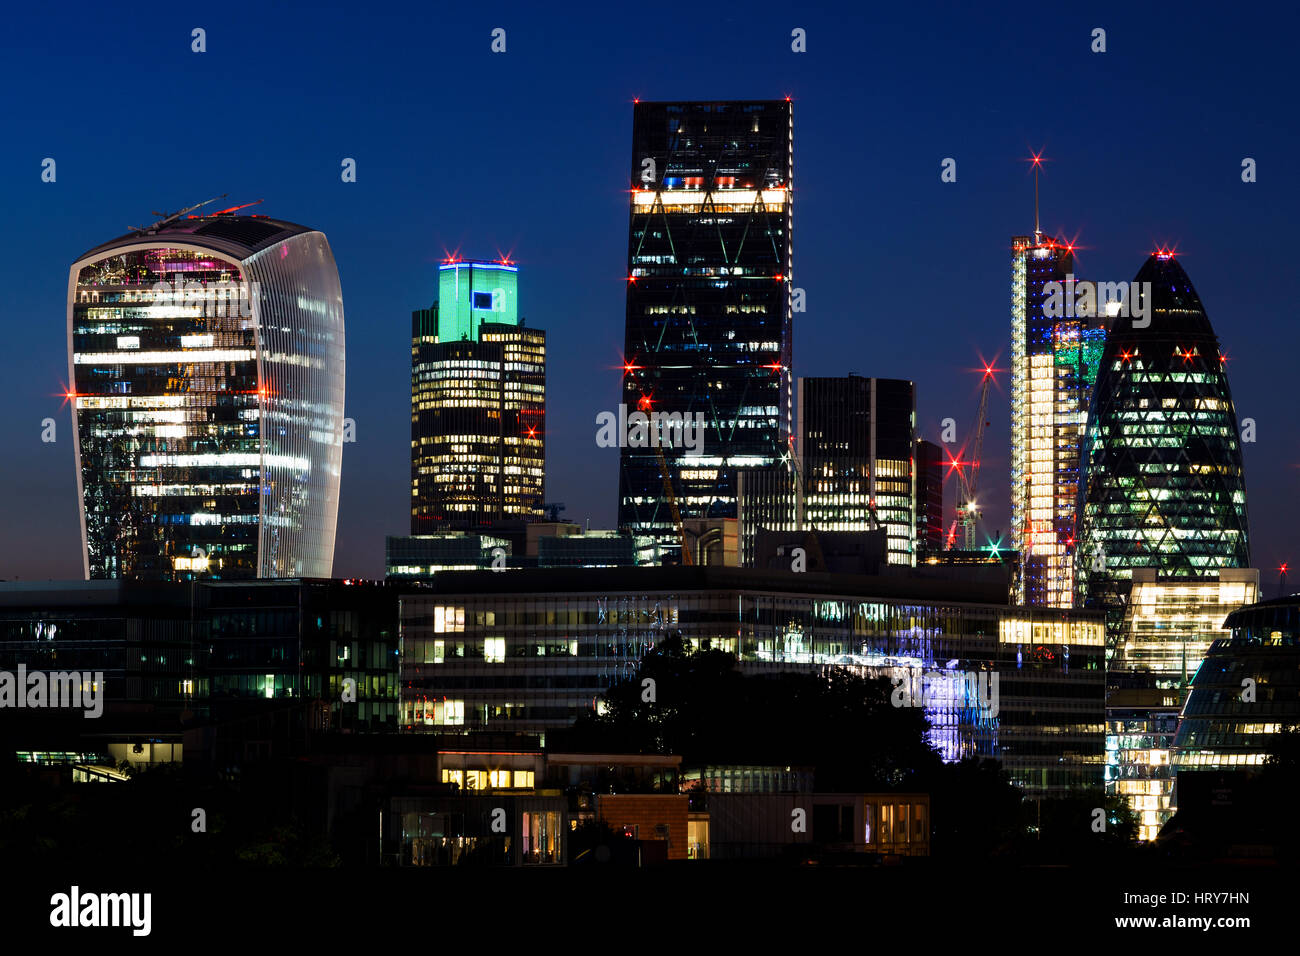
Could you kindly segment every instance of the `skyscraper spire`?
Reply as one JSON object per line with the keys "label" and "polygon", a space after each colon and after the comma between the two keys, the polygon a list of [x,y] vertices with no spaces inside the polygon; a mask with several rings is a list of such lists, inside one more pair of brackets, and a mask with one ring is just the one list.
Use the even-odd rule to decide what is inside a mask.
{"label": "skyscraper spire", "polygon": [[1033,155],[1031,160],[1033,167],[1035,191],[1034,205],[1035,227],[1034,232],[1036,241],[1041,238],[1041,233],[1039,213],[1039,174],[1042,164],[1042,151]]}
{"label": "skyscraper spire", "polygon": [[1013,547],[1021,554],[1020,574],[1015,586],[1015,604],[1070,608],[1074,595],[1074,537],[1080,433],[1105,331],[1088,323],[1082,315],[1062,315],[1049,309],[1052,287],[1074,296],[1074,244],[1042,232],[1039,204],[1039,179],[1044,160],[1042,150],[1029,155],[1035,182],[1034,235],[1012,238],[1011,355],[1012,454],[1011,461]]}

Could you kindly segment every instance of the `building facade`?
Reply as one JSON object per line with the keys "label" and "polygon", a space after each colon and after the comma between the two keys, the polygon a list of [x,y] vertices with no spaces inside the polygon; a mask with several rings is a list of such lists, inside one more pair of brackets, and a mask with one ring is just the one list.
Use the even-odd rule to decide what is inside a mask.
{"label": "building facade", "polygon": [[1159,687],[1185,691],[1213,641],[1231,636],[1224,622],[1233,611],[1259,600],[1259,570],[1250,568],[1224,569],[1200,579],[1161,579],[1154,568],[1139,568],[1132,571],[1129,599],[1125,606],[1124,627],[1120,639],[1108,652],[1108,667],[1115,672],[1142,672],[1150,674]]}
{"label": "building facade", "polygon": [[502,570],[535,567],[612,567],[636,565],[646,543],[625,532],[605,530],[582,530],[577,524],[536,522],[514,527],[498,524],[485,533],[457,532],[412,536],[387,536],[386,541],[386,580],[420,580],[442,571],[484,569]]}
{"label": "building facade", "polygon": [[[618,569],[446,573],[402,599],[404,729],[440,733],[478,731],[540,733],[563,728],[592,707],[612,683],[633,677],[643,656],[663,638],[678,634],[693,647],[729,651],[751,672],[844,666],[918,682],[923,672],[939,674],[929,710],[933,742],[948,759],[977,754],[1001,759],[1013,778],[1034,794],[1065,793],[1073,787],[1102,785],[1104,698],[1103,628],[1099,614],[1006,606],[1004,587],[886,577],[819,575],[722,568],[661,567]],[[974,705],[965,676],[998,674],[1000,705],[992,716]]]}
{"label": "building facade", "polygon": [[1239,608],[1224,622],[1232,635],[1214,641],[1192,681],[1190,694],[1183,708],[1174,746],[1173,762],[1176,772],[1260,768],[1275,750],[1281,734],[1300,725],[1300,596],[1292,595]]}
{"label": "building facade", "polygon": [[921,554],[932,554],[943,550],[945,534],[944,519],[943,470],[943,452],[939,446],[927,440],[917,438],[915,446],[914,463],[916,487],[915,499],[916,515],[916,551],[919,562]]}
{"label": "building facade", "polygon": [[1153,841],[1173,813],[1173,747],[1183,695],[1178,690],[1156,688],[1151,681],[1111,675],[1108,680],[1115,686],[1108,688],[1106,718],[1106,793],[1123,799],[1138,819],[1138,840]]}
{"label": "building facade", "polygon": [[827,531],[851,531],[886,530],[888,563],[914,565],[916,532],[915,477],[913,463],[915,424],[915,393],[912,381],[850,376],[843,378],[800,378],[798,382],[798,454],[803,478],[803,527]]}
{"label": "building facade", "polygon": [[1134,569],[1154,569],[1162,579],[1213,580],[1222,569],[1249,568],[1246,491],[1237,420],[1217,336],[1188,277],[1170,252],[1152,254],[1134,281],[1151,292],[1144,319],[1116,317],[1106,344],[1089,415],[1080,501],[1077,599],[1088,607],[1106,608],[1115,635],[1121,625]]}
{"label": "building facade", "polygon": [[761,532],[794,532],[802,530],[803,496],[792,451],[785,460],[768,467],[739,469],[737,480],[738,565],[742,567],[755,567],[757,559],[757,543]]}
{"label": "building facade", "polygon": [[0,726],[0,745],[22,751],[55,750],[77,753],[90,766],[124,745],[167,744],[179,760],[185,733],[185,750],[193,747],[224,767],[271,750],[300,751],[308,731],[395,732],[399,691],[398,590],[381,584],[331,580],[148,582],[119,579],[80,582],[0,582],[0,670],[76,674],[96,683],[103,710],[96,719],[84,719],[81,709],[6,711]]}
{"label": "building facade", "polygon": [[542,518],[543,512],[545,451],[545,332],[525,326],[518,313],[517,267],[507,263],[451,261],[440,265],[438,303],[412,313],[411,500],[411,534],[417,535],[456,530],[480,531],[502,520]]}
{"label": "building facade", "polygon": [[345,344],[342,293],[330,247],[323,233],[276,219],[220,214],[195,218],[172,217],[92,249],[71,266],[68,290],[69,403],[73,417],[85,576],[160,581],[330,575],[335,541],[344,423]]}
{"label": "building facade", "polygon": [[[798,379],[797,437],[790,452],[776,465],[740,471],[738,508],[741,566],[754,567],[757,560],[756,541],[760,531],[843,533],[885,532],[887,563],[914,566],[920,507],[915,460],[915,401],[912,381],[851,376]],[[925,492],[939,497],[939,512],[932,517],[941,524],[942,484]],[[940,473],[936,457],[930,477]]]}
{"label": "building facade", "polygon": [[[703,416],[701,448],[660,448],[682,518],[736,517],[736,469],[773,465],[785,451],[791,430],[791,288],[792,110],[788,101],[639,103],[634,108],[622,403],[628,411]],[[680,550],[658,450],[624,446],[621,452],[618,528],[658,538],[669,555]]]}
{"label": "building facade", "polygon": [[1104,330],[1095,317],[1079,317],[1070,310],[1055,310],[1049,283],[1059,283],[1061,301],[1074,298],[1074,261],[1073,246],[1036,230],[1033,236],[1019,236],[1012,239],[1011,483],[1012,487],[1012,546],[1022,557],[1015,598],[1017,603],[1058,607],[1073,606],[1075,533],[1081,434],[1086,420],[1091,387]]}

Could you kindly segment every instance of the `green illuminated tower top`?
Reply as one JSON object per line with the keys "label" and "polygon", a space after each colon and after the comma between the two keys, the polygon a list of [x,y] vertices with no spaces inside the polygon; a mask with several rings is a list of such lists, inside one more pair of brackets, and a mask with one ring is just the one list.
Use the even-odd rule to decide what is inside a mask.
{"label": "green illuminated tower top", "polygon": [[517,290],[518,268],[505,260],[495,262],[451,260],[440,265],[437,334],[439,342],[477,341],[480,325],[484,323],[519,325]]}

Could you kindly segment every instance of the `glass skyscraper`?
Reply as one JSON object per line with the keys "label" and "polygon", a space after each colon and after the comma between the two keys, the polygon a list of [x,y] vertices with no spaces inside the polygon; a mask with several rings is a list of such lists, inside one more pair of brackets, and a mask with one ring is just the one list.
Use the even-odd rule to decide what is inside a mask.
{"label": "glass skyscraper", "polygon": [[[1175,740],[1173,760],[1176,771],[1250,768],[1263,766],[1278,746],[1279,735],[1295,725],[1300,694],[1300,596],[1294,595],[1237,608],[1223,623],[1231,635],[1214,641],[1194,677]],[[1249,680],[1256,696],[1243,692]]]}
{"label": "glass skyscraper", "polygon": [[430,308],[412,313],[411,495],[411,534],[416,535],[459,530],[482,530],[501,520],[540,519],[543,515],[545,440],[545,332],[524,325],[518,314],[517,267],[507,262],[449,261],[439,267],[439,300]]}
{"label": "glass skyscraper", "polygon": [[803,469],[803,527],[827,531],[868,531],[878,527],[886,530],[888,564],[914,565],[916,529],[913,458],[915,426],[914,383],[905,380],[852,377],[800,378],[798,382],[798,453]]}
{"label": "glass skyscraper", "polygon": [[304,226],[263,217],[221,214],[191,218],[175,216],[90,250],[71,266],[68,297],[69,399],[73,416],[86,578],[128,578],[163,581],[205,578],[328,577],[332,570],[342,453],[345,356],[343,303],[337,270],[325,235]]}
{"label": "glass skyscraper", "polygon": [[1033,236],[1014,237],[1012,248],[1012,458],[1012,547],[1021,554],[1021,566],[1015,589],[1015,603],[1070,608],[1074,599],[1073,562],[1081,438],[1105,333],[1102,323],[1094,317],[1054,314],[1048,307],[1047,283],[1060,283],[1064,297],[1074,297],[1074,258],[1072,246],[1036,230]]}
{"label": "glass skyscraper", "polygon": [[[771,466],[785,453],[791,428],[791,244],[792,110],[788,101],[639,103],[634,108],[626,310],[623,401],[629,413],[703,415],[703,447],[687,455],[680,446],[661,449],[682,517],[736,517],[737,468]],[[669,552],[680,548],[670,511],[657,449],[624,446],[621,455],[618,527],[658,538]]]}
{"label": "glass skyscraper", "polygon": [[914,463],[915,407],[914,386],[911,381],[850,376],[798,378],[797,437],[792,451],[774,466],[740,469],[738,510],[741,566],[754,567],[758,531],[885,532],[885,561],[900,565],[914,565],[920,509]]}
{"label": "glass skyscraper", "polygon": [[1079,604],[1107,611],[1107,655],[1112,704],[1107,736],[1107,791],[1121,796],[1140,814],[1142,838],[1152,839],[1172,813],[1177,760],[1170,761],[1177,707],[1186,703],[1189,676],[1197,673],[1207,652],[1225,640],[1224,617],[1258,596],[1258,571],[1248,569],[1244,480],[1235,416],[1217,341],[1196,291],[1171,253],[1159,252],[1142,266],[1129,297],[1133,316],[1115,315],[1102,356],[1086,427],[1080,495],[1076,595]]}
{"label": "glass skyscraper", "polygon": [[1109,609],[1112,624],[1122,617],[1134,568],[1153,568],[1162,579],[1213,579],[1221,569],[1249,567],[1245,480],[1236,417],[1219,344],[1203,306],[1184,270],[1170,253],[1160,252],[1148,258],[1134,281],[1151,285],[1143,320],[1117,315],[1107,341],[1089,413],[1080,504],[1077,596],[1088,606]]}

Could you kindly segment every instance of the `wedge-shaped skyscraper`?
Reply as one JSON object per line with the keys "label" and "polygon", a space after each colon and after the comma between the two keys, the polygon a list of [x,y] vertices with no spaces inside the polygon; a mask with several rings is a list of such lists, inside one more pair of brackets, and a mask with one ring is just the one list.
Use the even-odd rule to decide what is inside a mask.
{"label": "wedge-shaped skyscraper", "polygon": [[342,453],[345,356],[343,303],[337,269],[326,237],[316,230],[270,218],[220,214],[193,218],[175,216],[86,252],[71,266],[68,295],[69,395],[74,424],[85,575],[89,578],[166,579],[331,576]]}
{"label": "wedge-shaped skyscraper", "polygon": [[622,400],[628,414],[700,416],[704,432],[698,447],[684,449],[681,444],[622,448],[618,520],[621,529],[655,537],[667,551],[680,550],[669,487],[683,518],[736,517],[738,469],[771,466],[785,454],[791,429],[791,332],[794,303],[791,280],[792,115],[789,101],[640,103],[634,107],[623,388]]}

